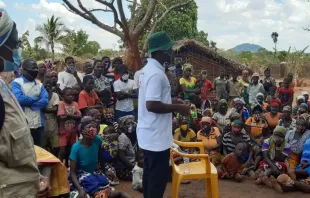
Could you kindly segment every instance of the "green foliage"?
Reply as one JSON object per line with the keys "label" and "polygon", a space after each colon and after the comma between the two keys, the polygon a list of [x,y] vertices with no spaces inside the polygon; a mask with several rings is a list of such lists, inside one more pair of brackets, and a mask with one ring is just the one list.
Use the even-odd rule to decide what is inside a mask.
{"label": "green foliage", "polygon": [[76,56],[80,56],[84,54],[90,54],[87,56],[91,56],[91,55],[95,56],[98,52],[100,48],[100,46],[98,42],[94,41],[88,41],[89,36],[86,32],[82,30],[76,31],[67,30],[67,35],[63,36],[60,42],[63,46],[63,52],[66,54]]}
{"label": "green foliage", "polygon": [[36,38],[38,44],[45,44],[47,47],[47,49],[51,48],[53,60],[54,59],[55,53],[55,44],[60,43],[60,42],[63,38],[64,35],[66,31],[66,28],[63,23],[60,22],[60,18],[56,17],[53,15],[52,17],[47,19],[47,22],[42,25],[38,25],[36,28],[36,31],[39,31],[41,34],[42,35]]}

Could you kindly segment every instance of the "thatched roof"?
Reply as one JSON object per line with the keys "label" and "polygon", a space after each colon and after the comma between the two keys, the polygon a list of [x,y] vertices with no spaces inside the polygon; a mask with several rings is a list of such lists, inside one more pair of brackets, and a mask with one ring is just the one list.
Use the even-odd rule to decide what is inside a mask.
{"label": "thatched roof", "polygon": [[206,46],[202,43],[198,41],[191,39],[184,39],[182,40],[176,41],[174,47],[173,45],[173,50],[177,52],[177,53],[180,51],[185,49],[189,47],[197,49],[199,51],[207,56],[211,58],[215,61],[224,66],[226,66],[224,65],[232,67],[236,70],[239,71],[246,70],[250,71],[250,69],[245,65],[232,60],[226,58],[220,55],[212,48]]}

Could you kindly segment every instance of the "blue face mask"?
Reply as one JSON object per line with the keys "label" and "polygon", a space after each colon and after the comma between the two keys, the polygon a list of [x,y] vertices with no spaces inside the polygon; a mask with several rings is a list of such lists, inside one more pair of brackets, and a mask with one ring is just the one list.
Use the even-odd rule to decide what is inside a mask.
{"label": "blue face mask", "polygon": [[12,57],[14,61],[15,62],[11,62],[6,60],[1,57],[0,58],[2,58],[4,62],[4,68],[3,72],[10,72],[18,70],[21,64],[21,50],[19,47],[18,49],[14,49],[13,52],[13,57]]}
{"label": "blue face mask", "polygon": [[71,65],[67,66],[67,69],[71,71],[72,71],[76,70],[76,66],[74,65]]}

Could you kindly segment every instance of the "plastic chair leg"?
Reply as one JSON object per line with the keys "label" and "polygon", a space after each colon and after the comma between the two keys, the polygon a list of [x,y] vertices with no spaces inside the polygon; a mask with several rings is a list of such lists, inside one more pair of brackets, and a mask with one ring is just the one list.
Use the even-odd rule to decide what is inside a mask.
{"label": "plastic chair leg", "polygon": [[210,198],[212,197],[212,185],[211,178],[207,178],[205,182],[206,182],[206,192],[207,196],[205,197]]}
{"label": "plastic chair leg", "polygon": [[211,181],[212,196],[210,197],[214,198],[218,198],[219,196],[218,180],[218,176],[216,175],[217,176],[212,176],[211,179],[212,183]]}
{"label": "plastic chair leg", "polygon": [[177,176],[173,182],[172,197],[170,198],[178,198],[179,191],[181,183],[181,179],[178,177]]}

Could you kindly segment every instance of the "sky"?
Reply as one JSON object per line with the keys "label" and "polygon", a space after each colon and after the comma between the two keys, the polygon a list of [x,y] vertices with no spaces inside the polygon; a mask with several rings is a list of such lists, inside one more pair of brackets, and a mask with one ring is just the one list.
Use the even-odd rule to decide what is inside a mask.
{"label": "sky", "polygon": [[[246,43],[251,43],[260,45],[272,51],[274,45],[271,36],[271,32],[278,32],[279,36],[277,45],[279,50],[287,50],[290,46],[294,49],[301,50],[310,44],[310,33],[302,29],[310,25],[310,3],[306,0],[195,0],[198,6],[198,29],[208,33],[208,39],[216,42],[218,48],[227,50],[232,48],[239,44]],[[103,49],[118,49],[118,37],[101,29],[77,15],[69,12],[62,4],[62,0],[0,0],[0,7],[5,8],[11,17],[16,23],[20,35],[28,29],[30,34],[29,41],[40,35],[35,29],[37,25],[44,23],[47,19],[53,15],[60,17],[62,22],[70,29],[77,30],[82,29],[89,34],[89,40],[94,40],[98,42]],[[112,13],[98,13],[98,19],[110,25],[113,25],[113,18]],[[93,0],[81,0],[87,8],[97,8],[101,6]],[[126,16],[129,17],[129,12],[125,11]],[[76,4],[76,0],[71,0],[71,2]],[[310,48],[306,51],[310,52]]]}

